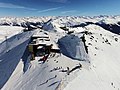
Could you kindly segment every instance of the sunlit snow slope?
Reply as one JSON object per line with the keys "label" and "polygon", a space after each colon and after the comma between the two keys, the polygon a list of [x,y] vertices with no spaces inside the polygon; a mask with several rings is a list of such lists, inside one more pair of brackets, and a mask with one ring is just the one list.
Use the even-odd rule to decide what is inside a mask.
{"label": "sunlit snow slope", "polygon": [[[91,17],[67,16],[65,17],[40,17],[34,18],[36,17],[20,18],[0,18],[0,38],[1,42],[0,47],[0,88],[3,90],[89,90],[120,90],[120,51],[120,16],[103,16]],[[30,41],[31,36],[33,35],[36,30],[32,29],[31,31],[23,32],[21,27],[27,28],[33,26],[38,27],[37,32],[41,32],[46,33],[50,38],[50,42],[54,45],[59,47],[61,53],[50,53],[50,54],[44,64],[39,57],[36,57],[35,60],[30,62],[30,56],[27,55],[28,53],[26,48]],[[26,71],[23,70],[27,63],[28,67]],[[26,56],[26,63],[23,59],[23,56]],[[7,32],[7,41],[5,37]]]}

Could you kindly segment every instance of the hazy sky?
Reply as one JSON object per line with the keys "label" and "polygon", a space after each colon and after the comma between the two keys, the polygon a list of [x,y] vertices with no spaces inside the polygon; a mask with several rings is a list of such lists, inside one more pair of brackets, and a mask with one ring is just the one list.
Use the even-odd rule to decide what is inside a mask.
{"label": "hazy sky", "polygon": [[81,16],[85,15],[89,16],[98,15],[119,15],[120,13],[120,0],[0,0],[0,16],[57,16],[74,15]]}

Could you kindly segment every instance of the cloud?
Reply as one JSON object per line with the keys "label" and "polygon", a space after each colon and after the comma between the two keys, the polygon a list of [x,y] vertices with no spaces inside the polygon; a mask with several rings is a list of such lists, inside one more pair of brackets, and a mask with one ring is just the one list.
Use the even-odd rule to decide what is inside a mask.
{"label": "cloud", "polygon": [[68,0],[46,0],[52,2],[64,3],[68,2]]}
{"label": "cloud", "polygon": [[63,14],[64,14],[77,12],[76,10],[67,10],[69,11],[64,11],[60,13]]}
{"label": "cloud", "polygon": [[45,9],[37,12],[41,13],[44,12],[53,11],[61,8],[63,7],[55,7],[56,8],[54,8]]}
{"label": "cloud", "polygon": [[0,8],[13,8],[22,9],[33,10],[37,10],[33,8],[30,8],[22,6],[16,5],[9,3],[1,3],[0,1]]}

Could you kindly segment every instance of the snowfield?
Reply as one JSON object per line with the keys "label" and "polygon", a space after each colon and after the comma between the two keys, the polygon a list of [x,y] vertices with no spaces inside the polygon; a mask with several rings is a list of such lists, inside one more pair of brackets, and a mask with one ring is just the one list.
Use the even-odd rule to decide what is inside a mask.
{"label": "snowfield", "polygon": [[[89,90],[120,90],[120,51],[120,16],[107,16],[87,17],[83,16],[83,17],[76,16],[72,17],[68,16],[64,17],[36,17],[18,18],[14,18],[8,17],[0,18],[0,76],[0,89],[3,90]],[[51,52],[45,62],[41,61],[41,56],[36,56],[34,61],[30,61],[31,55],[28,49],[28,44],[32,41],[31,37],[36,36],[47,36],[48,34],[50,40],[45,41],[51,43],[56,47],[60,49],[60,53]],[[44,42],[44,40],[40,43]]]}
{"label": "snowfield", "polygon": [[22,32],[23,28],[22,27],[14,26],[15,27],[11,26],[0,26],[0,43],[6,39],[6,38],[10,38],[10,37]]}
{"label": "snowfield", "polygon": [[[82,70],[79,72],[79,76],[76,78],[71,82],[68,85],[64,90],[77,90],[81,89],[84,90],[88,90],[89,87],[89,90],[119,90],[120,86],[120,76],[119,78],[120,72],[119,73],[120,67],[119,69],[120,61],[120,55],[119,51],[120,49],[119,44],[120,46],[120,41],[115,41],[115,37],[116,38],[120,39],[120,36],[118,35],[116,35],[108,31],[106,31],[100,27],[98,26],[92,25],[90,25],[86,27],[88,31],[92,33],[91,35],[86,35],[86,42],[88,45],[88,50],[90,58],[91,66],[90,64],[89,70]],[[108,42],[105,41],[108,39]]]}

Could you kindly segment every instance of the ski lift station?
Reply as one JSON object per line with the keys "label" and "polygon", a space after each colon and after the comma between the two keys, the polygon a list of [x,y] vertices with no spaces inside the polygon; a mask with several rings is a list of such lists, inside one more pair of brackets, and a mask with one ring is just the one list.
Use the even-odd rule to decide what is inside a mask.
{"label": "ski lift station", "polygon": [[32,36],[31,41],[28,46],[29,51],[31,55],[31,60],[35,60],[35,57],[38,56],[42,56],[48,54],[48,56],[51,52],[56,53],[60,53],[60,49],[58,48],[57,44],[53,43],[55,42],[51,40],[49,36],[49,33],[44,31],[38,31]]}

